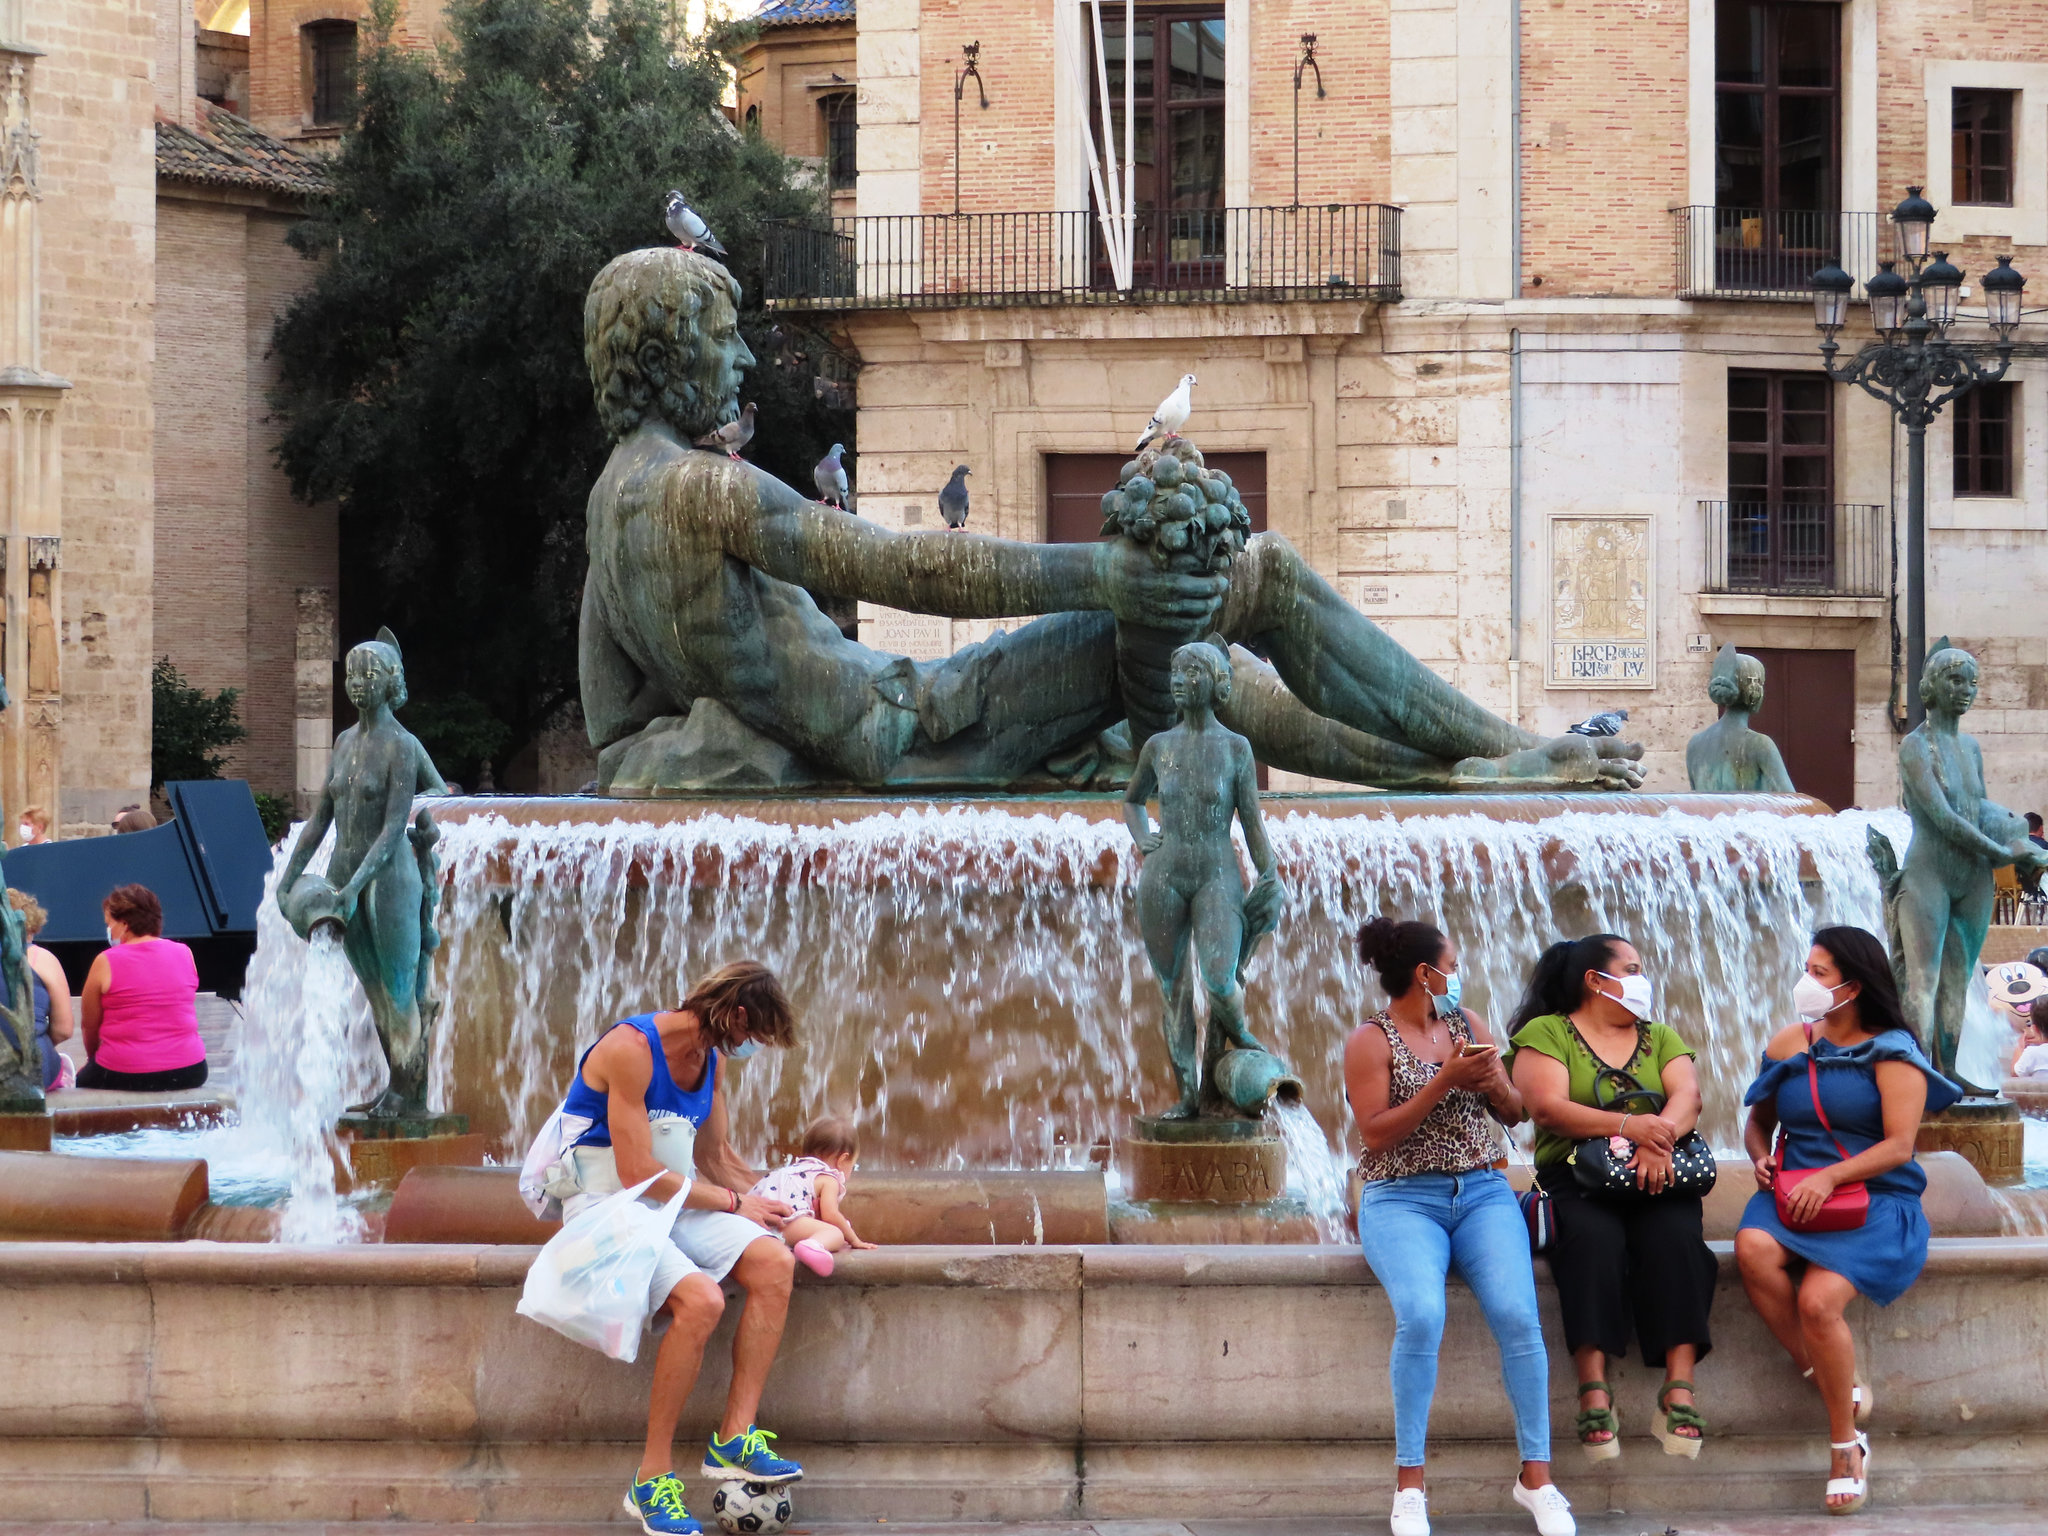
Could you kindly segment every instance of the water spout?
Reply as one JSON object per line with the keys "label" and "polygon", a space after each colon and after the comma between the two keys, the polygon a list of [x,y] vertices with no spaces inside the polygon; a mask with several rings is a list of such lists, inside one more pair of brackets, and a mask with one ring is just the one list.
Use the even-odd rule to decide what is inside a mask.
{"label": "water spout", "polygon": [[1216,1062],[1214,1078],[1217,1089],[1240,1112],[1253,1116],[1263,1115],[1270,1102],[1285,1106],[1300,1106],[1302,1099],[1302,1084],[1279,1058],[1264,1050],[1235,1049],[1223,1052]]}

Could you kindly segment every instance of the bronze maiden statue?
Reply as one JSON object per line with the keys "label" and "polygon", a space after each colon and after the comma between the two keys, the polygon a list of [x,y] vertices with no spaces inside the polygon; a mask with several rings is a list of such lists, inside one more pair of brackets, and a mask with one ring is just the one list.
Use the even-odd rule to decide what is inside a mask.
{"label": "bronze maiden statue", "polygon": [[[416,794],[446,794],[447,788],[424,747],[393,715],[407,697],[399,644],[387,628],[374,640],[354,646],[344,661],[344,688],[360,719],[337,738],[327,779],[278,883],[278,906],[302,938],[328,923],[341,927],[345,955],[365,989],[391,1078],[385,1091],[363,1111],[380,1120],[429,1116],[426,1092],[432,1030],[441,1005],[430,992],[431,957],[439,942],[433,921],[438,895],[437,830],[428,810],[412,811]],[[304,872],[332,823],[336,842],[325,877]]]}

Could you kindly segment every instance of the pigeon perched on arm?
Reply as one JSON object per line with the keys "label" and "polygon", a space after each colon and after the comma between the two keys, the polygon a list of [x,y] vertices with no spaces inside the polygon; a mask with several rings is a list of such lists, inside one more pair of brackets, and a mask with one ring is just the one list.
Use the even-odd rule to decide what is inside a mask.
{"label": "pigeon perched on arm", "polygon": [[1175,436],[1185,423],[1191,411],[1190,389],[1197,381],[1196,376],[1190,373],[1182,376],[1176,389],[1163,400],[1147,425],[1137,445],[1137,450],[1141,451],[1155,438]]}
{"label": "pigeon perched on arm", "polygon": [[814,468],[814,479],[821,502],[837,506],[844,511],[848,507],[849,481],[842,460],[844,444],[835,443],[824,458]]}
{"label": "pigeon perched on arm", "polygon": [[970,499],[965,479],[971,472],[968,466],[960,465],[955,468],[947,484],[938,494],[938,506],[946,526],[950,529],[962,529],[968,520]]}
{"label": "pigeon perched on arm", "polygon": [[729,253],[711,232],[705,222],[687,202],[680,191],[670,190],[665,201],[665,225],[683,249],[692,250],[699,248],[721,257]]}
{"label": "pigeon perched on arm", "polygon": [[1569,734],[1593,737],[1617,736],[1630,715],[1627,709],[1600,712],[1583,722],[1571,725],[1567,729]]}
{"label": "pigeon perched on arm", "polygon": [[735,462],[741,458],[740,451],[750,443],[755,431],[756,403],[747,402],[737,420],[725,424],[695,440],[697,446],[709,449],[723,449]]}

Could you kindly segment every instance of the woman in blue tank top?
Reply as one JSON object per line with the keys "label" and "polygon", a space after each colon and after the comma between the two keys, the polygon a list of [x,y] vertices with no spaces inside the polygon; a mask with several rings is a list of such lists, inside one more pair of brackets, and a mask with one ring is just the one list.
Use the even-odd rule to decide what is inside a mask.
{"label": "woman in blue tank top", "polygon": [[701,1366],[703,1349],[725,1308],[720,1282],[729,1277],[746,1293],[744,1320],[735,1337],[731,1381],[723,1417],[703,1456],[701,1474],[715,1481],[792,1482],[804,1475],[798,1463],[775,1455],[753,1417],[781,1340],[795,1264],[776,1232],[791,1208],[747,1193],[759,1177],[730,1148],[723,1082],[725,1063],[744,1060],[765,1044],[786,1048],[794,1039],[793,1013],[773,973],[756,962],[735,962],[701,979],[674,1010],[637,1015],[616,1024],[583,1056],[562,1107],[568,1150],[564,1157],[578,1191],[563,1200],[565,1218],[611,1193],[653,1178],[643,1201],[659,1207],[683,1189],[685,1201],[650,1289],[650,1323],[665,1330],[653,1378],[643,1459],[623,1503],[649,1536],[695,1536],[702,1528],[685,1506],[683,1482],[674,1474],[672,1443],[679,1416]]}

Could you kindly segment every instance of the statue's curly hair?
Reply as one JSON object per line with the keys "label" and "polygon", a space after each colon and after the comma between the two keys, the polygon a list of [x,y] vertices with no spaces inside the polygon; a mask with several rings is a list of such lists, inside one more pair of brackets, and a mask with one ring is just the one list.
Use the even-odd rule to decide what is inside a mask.
{"label": "statue's curly hair", "polygon": [[740,285],[724,267],[700,254],[675,248],[649,248],[626,253],[609,262],[594,279],[584,305],[585,354],[601,424],[612,439],[621,439],[651,417],[666,421],[680,433],[694,437],[719,427],[725,402],[719,398],[702,342],[701,319],[714,296],[724,296],[738,310]]}

